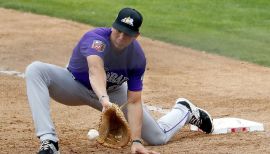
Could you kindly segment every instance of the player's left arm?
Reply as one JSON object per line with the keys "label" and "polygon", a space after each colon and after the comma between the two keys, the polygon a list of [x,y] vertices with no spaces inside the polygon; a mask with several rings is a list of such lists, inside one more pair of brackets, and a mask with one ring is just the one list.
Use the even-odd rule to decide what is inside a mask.
{"label": "player's left arm", "polygon": [[[127,104],[128,114],[128,120],[131,131],[131,136],[132,140],[141,140],[141,135],[143,119],[142,96],[142,92],[140,91],[128,91],[128,101],[129,103]],[[143,145],[143,144],[137,142],[133,142],[131,146],[131,153],[149,154],[160,154],[157,152],[146,149]]]}
{"label": "player's left arm", "polygon": [[142,121],[142,92],[140,91],[128,91],[128,101],[129,103],[127,104],[128,114],[128,121],[130,126],[131,132],[131,136],[132,140],[141,139],[141,135]]}

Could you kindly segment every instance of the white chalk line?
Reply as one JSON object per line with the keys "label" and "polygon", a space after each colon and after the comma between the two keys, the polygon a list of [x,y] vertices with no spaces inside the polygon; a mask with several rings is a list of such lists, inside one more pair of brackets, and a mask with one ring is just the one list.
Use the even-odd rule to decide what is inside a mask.
{"label": "white chalk line", "polygon": [[[9,76],[14,76],[22,78],[26,77],[25,76],[25,74],[17,71],[5,70],[1,70],[0,68],[0,74],[11,75]],[[169,111],[168,109],[164,109],[161,107],[154,106],[150,105],[146,105],[145,103],[145,105],[148,109],[150,111],[158,112],[164,114],[168,113]]]}
{"label": "white chalk line", "polygon": [[4,70],[0,70],[0,74],[10,75],[11,76],[15,76],[23,78],[25,77],[24,73],[23,73],[16,71]]}
{"label": "white chalk line", "polygon": [[150,105],[145,105],[148,109],[148,110],[161,113],[164,114],[166,114],[171,110],[167,109],[163,109],[162,107],[158,107]]}

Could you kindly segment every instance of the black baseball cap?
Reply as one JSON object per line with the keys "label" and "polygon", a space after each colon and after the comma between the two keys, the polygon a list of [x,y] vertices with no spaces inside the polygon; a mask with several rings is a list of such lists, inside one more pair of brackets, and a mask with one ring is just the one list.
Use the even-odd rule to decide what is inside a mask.
{"label": "black baseball cap", "polygon": [[121,31],[131,36],[135,36],[135,35],[139,34],[139,29],[142,23],[143,19],[142,15],[136,10],[132,8],[123,8],[119,13],[112,26],[116,29]]}

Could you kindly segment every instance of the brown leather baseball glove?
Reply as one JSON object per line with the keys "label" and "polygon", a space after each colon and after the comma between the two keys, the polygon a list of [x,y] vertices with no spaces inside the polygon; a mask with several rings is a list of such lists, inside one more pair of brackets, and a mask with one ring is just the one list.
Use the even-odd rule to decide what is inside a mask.
{"label": "brown leather baseball glove", "polygon": [[126,120],[124,115],[119,106],[113,103],[112,102],[112,106],[103,112],[102,112],[98,130],[99,134],[99,136],[96,141],[104,146],[112,148],[120,148],[125,146],[129,143],[131,134],[129,126],[127,120]]}

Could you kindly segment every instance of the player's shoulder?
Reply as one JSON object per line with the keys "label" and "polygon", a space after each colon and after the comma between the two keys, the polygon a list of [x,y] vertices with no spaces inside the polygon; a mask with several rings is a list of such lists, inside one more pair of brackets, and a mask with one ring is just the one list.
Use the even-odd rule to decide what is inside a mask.
{"label": "player's shoulder", "polygon": [[109,37],[111,33],[111,29],[109,28],[103,27],[100,27],[92,29],[84,34],[83,38],[86,39],[90,39],[104,41],[102,42],[107,43],[109,41]]}
{"label": "player's shoulder", "polygon": [[101,36],[105,37],[110,35],[111,33],[111,28],[103,27],[97,27],[99,28],[95,28],[87,32],[90,34],[98,35]]}
{"label": "player's shoulder", "polygon": [[128,58],[129,56],[129,64],[133,67],[137,68],[140,67],[144,67],[146,64],[146,59],[145,54],[141,46],[137,40],[134,40],[129,47]]}
{"label": "player's shoulder", "polygon": [[133,56],[135,56],[135,55],[143,59],[145,59],[145,54],[140,44],[137,40],[135,40],[131,43],[130,47],[133,51]]}
{"label": "player's shoulder", "polygon": [[103,46],[105,50],[105,47],[109,46],[109,37],[112,29],[108,28],[101,27],[99,28],[92,29],[85,33],[81,39],[80,42],[81,47],[88,47],[90,44],[91,48],[93,46]]}

